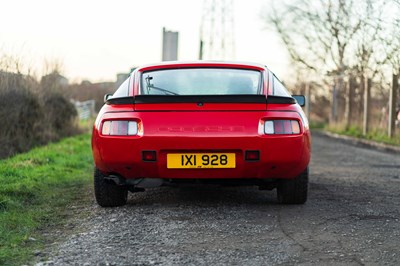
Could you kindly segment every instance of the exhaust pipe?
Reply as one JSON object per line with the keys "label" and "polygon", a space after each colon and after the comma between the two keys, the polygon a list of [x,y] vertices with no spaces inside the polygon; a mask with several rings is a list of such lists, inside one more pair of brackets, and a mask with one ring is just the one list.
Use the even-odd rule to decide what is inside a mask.
{"label": "exhaust pipe", "polygon": [[125,179],[119,176],[115,175],[110,175],[106,177],[104,177],[105,180],[114,182],[117,185],[126,185],[126,183]]}
{"label": "exhaust pipe", "polygon": [[110,175],[106,177],[103,178],[106,180],[114,182],[117,185],[135,187],[135,189],[153,188],[162,186],[164,182],[164,180],[159,178],[148,178],[132,179],[128,179],[128,180],[118,175]]}

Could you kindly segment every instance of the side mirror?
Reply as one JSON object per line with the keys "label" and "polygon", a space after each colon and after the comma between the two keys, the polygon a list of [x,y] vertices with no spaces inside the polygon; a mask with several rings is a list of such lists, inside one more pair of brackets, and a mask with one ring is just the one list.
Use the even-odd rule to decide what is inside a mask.
{"label": "side mirror", "polygon": [[104,103],[109,99],[111,98],[113,94],[105,94],[104,97]]}
{"label": "side mirror", "polygon": [[292,96],[297,102],[301,107],[304,107],[306,103],[306,100],[304,95],[292,95]]}

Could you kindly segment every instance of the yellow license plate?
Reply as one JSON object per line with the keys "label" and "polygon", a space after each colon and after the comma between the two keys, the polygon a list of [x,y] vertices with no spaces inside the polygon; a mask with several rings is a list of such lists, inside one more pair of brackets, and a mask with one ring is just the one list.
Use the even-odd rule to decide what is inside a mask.
{"label": "yellow license plate", "polygon": [[171,169],[192,168],[236,168],[235,153],[192,153],[194,154],[184,153],[175,154],[167,154],[167,168]]}

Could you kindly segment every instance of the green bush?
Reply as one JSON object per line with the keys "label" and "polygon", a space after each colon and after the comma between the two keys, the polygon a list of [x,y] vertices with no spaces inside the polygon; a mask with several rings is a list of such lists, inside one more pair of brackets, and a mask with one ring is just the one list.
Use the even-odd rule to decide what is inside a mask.
{"label": "green bush", "polygon": [[76,131],[75,121],[77,116],[77,112],[73,104],[69,101],[62,95],[56,91],[45,96],[43,100],[43,109],[45,110],[45,114],[43,118],[45,124],[47,124],[47,132],[48,136],[45,136],[49,139],[58,139],[65,136],[73,135]]}
{"label": "green bush", "polygon": [[39,132],[43,113],[42,107],[37,96],[27,89],[19,87],[16,87],[12,89],[6,89],[0,90],[0,119],[1,123],[0,138],[0,158],[3,158],[13,154],[27,150],[39,143]]}
{"label": "green bush", "polygon": [[[58,140],[64,137],[79,133],[78,127],[76,122],[77,112],[73,105],[62,93],[61,88],[53,84],[43,84],[38,82],[30,76],[1,71],[0,68],[0,119],[1,123],[0,130],[0,158],[4,158],[30,149],[35,146]],[[51,88],[45,87],[50,86]]]}

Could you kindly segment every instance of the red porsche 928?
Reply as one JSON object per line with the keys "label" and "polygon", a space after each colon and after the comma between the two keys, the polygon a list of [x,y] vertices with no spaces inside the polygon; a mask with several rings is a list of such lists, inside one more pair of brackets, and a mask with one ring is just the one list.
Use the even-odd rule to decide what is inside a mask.
{"label": "red porsche 928", "polygon": [[92,146],[95,165],[94,176],[94,186],[97,203],[102,206],[120,206],[126,204],[128,192],[138,192],[148,188],[166,185],[199,184],[242,185],[254,185],[263,190],[277,189],[277,198],[280,203],[291,204],[303,204],[307,201],[308,179],[308,167],[310,159],[310,133],[308,121],[301,108],[305,103],[305,96],[291,96],[278,78],[266,67],[258,64],[229,62],[168,62],[136,68],[114,94],[105,96],[105,103],[98,115],[93,129]]}

